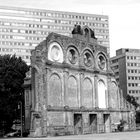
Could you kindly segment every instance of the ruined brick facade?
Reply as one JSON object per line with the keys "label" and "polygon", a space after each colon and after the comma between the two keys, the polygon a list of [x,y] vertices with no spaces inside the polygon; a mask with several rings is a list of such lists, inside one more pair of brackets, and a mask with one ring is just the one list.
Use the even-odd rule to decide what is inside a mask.
{"label": "ruined brick facade", "polygon": [[[25,97],[29,98],[25,108],[26,109],[25,122],[25,127],[30,130],[30,135],[36,137],[41,136],[56,135],[79,134],[99,133],[106,132],[111,132],[115,130],[115,125],[121,121],[119,120],[125,120],[127,125],[125,129],[129,130],[130,129],[135,130],[134,113],[133,108],[123,97],[121,92],[118,87],[113,74],[110,68],[109,63],[109,58],[106,47],[97,44],[97,40],[94,36],[94,32],[86,26],[79,30],[81,31],[74,30],[72,38],[54,33],[49,34],[47,38],[42,42],[32,51],[31,62],[31,91],[30,86],[26,86],[25,91]],[[26,93],[29,93],[28,97]]]}

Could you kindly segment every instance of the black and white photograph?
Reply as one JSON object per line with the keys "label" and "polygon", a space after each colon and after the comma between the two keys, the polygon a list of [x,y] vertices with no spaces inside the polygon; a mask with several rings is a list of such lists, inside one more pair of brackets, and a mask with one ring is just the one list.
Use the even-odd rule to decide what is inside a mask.
{"label": "black and white photograph", "polygon": [[7,140],[99,140],[140,140],[140,42],[139,44],[140,36],[140,0],[0,0],[0,139]]}

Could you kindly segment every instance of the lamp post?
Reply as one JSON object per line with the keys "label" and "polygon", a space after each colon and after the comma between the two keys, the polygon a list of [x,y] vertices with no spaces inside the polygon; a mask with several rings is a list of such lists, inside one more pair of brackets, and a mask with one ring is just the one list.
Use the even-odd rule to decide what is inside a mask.
{"label": "lamp post", "polygon": [[20,109],[20,115],[21,127],[21,138],[22,136],[22,101],[19,101],[18,105],[18,109]]}

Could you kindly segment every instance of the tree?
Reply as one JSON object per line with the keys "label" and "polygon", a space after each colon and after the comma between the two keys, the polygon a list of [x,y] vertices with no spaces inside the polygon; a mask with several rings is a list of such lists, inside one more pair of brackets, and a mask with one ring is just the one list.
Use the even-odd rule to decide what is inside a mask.
{"label": "tree", "polygon": [[26,72],[29,71],[29,67],[21,58],[21,57],[18,58],[14,55],[5,55],[1,56],[0,54],[0,113],[0,128],[8,130],[12,125],[13,121],[15,120],[17,116],[17,112],[16,112],[18,104],[18,102],[23,100],[23,88],[22,86],[24,82],[24,78],[26,77]]}
{"label": "tree", "polygon": [[134,104],[135,110],[139,105],[133,96],[131,96],[128,94],[126,98],[128,102],[132,104],[133,106]]}

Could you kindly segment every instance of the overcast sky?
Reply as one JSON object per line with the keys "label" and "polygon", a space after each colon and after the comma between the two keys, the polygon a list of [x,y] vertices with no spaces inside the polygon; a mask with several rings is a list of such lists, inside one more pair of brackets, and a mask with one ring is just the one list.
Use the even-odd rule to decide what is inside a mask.
{"label": "overcast sky", "polygon": [[111,56],[114,56],[117,49],[124,48],[131,48],[140,49],[140,41],[139,43],[140,37],[140,0],[0,0],[0,5],[5,6],[26,7],[30,8],[34,8],[50,10],[55,10],[73,12],[85,13],[96,14],[101,14],[108,15],[109,17],[109,21],[110,41],[110,48]]}

